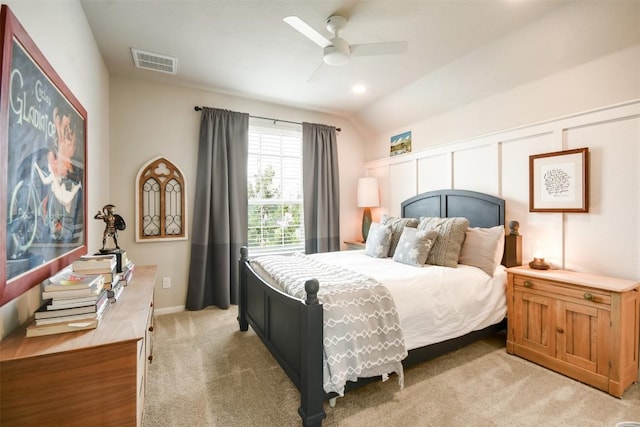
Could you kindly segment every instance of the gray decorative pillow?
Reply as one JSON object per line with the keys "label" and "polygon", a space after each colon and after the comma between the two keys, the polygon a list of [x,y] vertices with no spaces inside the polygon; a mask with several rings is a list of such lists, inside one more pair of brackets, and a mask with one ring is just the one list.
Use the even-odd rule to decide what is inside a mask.
{"label": "gray decorative pillow", "polygon": [[365,247],[365,254],[375,258],[384,258],[388,257],[389,250],[392,236],[392,230],[390,225],[382,225],[374,221],[371,225]]}
{"label": "gray decorative pillow", "polygon": [[403,231],[393,256],[393,260],[402,263],[415,266],[423,266],[436,240],[438,235],[435,230],[419,230],[409,227],[405,227]]}
{"label": "gray decorative pillow", "polygon": [[496,268],[500,263],[502,259],[504,248],[504,241],[505,231],[504,226],[497,226],[489,228],[468,228],[464,242],[459,257],[459,263],[476,267],[486,272],[489,276],[493,276]]}
{"label": "gray decorative pillow", "polygon": [[469,225],[468,219],[459,217],[446,218],[430,217],[422,217],[417,229],[426,230],[435,230],[439,234],[427,260],[427,264],[437,265],[455,268],[457,266],[460,253],[465,237],[465,233]]}
{"label": "gray decorative pillow", "polygon": [[401,236],[402,232],[405,227],[409,227],[416,228],[418,225],[418,220],[414,218],[409,218],[391,217],[385,214],[381,218],[381,224],[386,225],[390,225],[392,229],[393,233],[390,247],[388,256],[393,256],[395,252],[396,247]]}

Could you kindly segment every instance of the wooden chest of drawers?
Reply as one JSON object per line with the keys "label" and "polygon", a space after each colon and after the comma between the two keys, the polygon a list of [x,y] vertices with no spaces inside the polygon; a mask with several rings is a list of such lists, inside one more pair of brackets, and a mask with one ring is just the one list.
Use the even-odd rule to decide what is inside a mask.
{"label": "wooden chest of drawers", "polygon": [[30,338],[26,338],[24,326],[17,329],[0,343],[0,425],[30,425],[101,426],[105,425],[141,426],[147,369],[151,359],[154,284],[156,277],[156,266],[136,266],[133,280],[124,290],[117,302],[112,303],[97,329]]}
{"label": "wooden chest of drawers", "polygon": [[508,268],[508,321],[507,352],[522,357],[607,392],[614,396],[621,397],[625,390],[638,379],[638,346],[640,322],[640,282],[559,270],[533,270],[528,267]]}

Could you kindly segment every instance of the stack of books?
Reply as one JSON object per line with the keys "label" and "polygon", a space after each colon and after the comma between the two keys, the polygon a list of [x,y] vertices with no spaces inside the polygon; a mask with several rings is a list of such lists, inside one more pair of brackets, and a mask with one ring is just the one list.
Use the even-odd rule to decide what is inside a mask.
{"label": "stack of books", "polygon": [[133,273],[135,267],[132,261],[128,259],[126,251],[120,249],[112,252],[105,253],[99,252],[92,255],[87,255],[83,256],[73,263],[74,271],[81,272],[100,273],[105,276],[105,287],[107,290],[108,297],[111,302],[116,302],[123,290],[132,279]]}
{"label": "stack of books", "polygon": [[83,330],[96,328],[109,306],[109,301],[107,291],[104,287],[104,276],[100,274],[87,274],[74,272],[72,266],[68,266],[44,282],[42,295],[44,303],[35,313],[35,321],[26,328],[26,336],[31,337]]}
{"label": "stack of books", "polygon": [[129,261],[127,255],[126,251],[122,249],[116,249],[104,252],[101,251],[94,254],[96,257],[108,255],[116,257],[116,271],[121,274]]}
{"label": "stack of books", "polygon": [[104,276],[105,289],[111,289],[115,287],[120,277],[117,270],[116,256],[111,254],[102,254],[98,255],[84,255],[72,263],[72,271],[79,274],[100,274]]}
{"label": "stack of books", "polygon": [[128,285],[132,278],[135,267],[132,261],[128,260],[126,265],[123,265],[121,273],[117,273],[118,277],[117,285],[108,291],[109,300],[112,302],[116,302],[120,296],[123,291],[124,287]]}

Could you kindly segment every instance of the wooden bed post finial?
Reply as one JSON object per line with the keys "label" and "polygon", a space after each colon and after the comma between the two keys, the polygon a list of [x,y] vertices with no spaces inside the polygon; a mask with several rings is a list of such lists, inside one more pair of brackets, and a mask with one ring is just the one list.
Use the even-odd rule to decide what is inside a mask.
{"label": "wooden bed post finial", "polygon": [[310,279],[305,282],[305,290],[307,294],[307,297],[305,301],[306,304],[309,305],[320,304],[318,299],[317,294],[319,290],[319,282],[315,279]]}
{"label": "wooden bed post finial", "polygon": [[505,242],[503,260],[502,264],[507,267],[522,266],[522,235],[519,234],[519,222],[514,220],[509,222],[509,233],[505,235]]}

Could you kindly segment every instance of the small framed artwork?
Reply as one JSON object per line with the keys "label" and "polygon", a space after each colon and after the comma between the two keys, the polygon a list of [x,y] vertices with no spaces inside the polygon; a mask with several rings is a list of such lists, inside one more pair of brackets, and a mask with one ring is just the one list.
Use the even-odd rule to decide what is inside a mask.
{"label": "small framed artwork", "polygon": [[30,289],[86,252],[86,205],[87,195],[86,168],[86,111],[55,71],[6,5],[2,5],[0,11],[0,70],[0,170],[3,175],[0,184],[0,306]]}
{"label": "small framed artwork", "polygon": [[588,147],[534,155],[529,156],[529,212],[563,212],[586,213],[589,208],[589,186]]}
{"label": "small framed artwork", "polygon": [[411,152],[411,146],[412,140],[411,135],[411,131],[408,131],[401,134],[397,135],[391,137],[390,142],[390,155],[394,156],[406,153]]}

